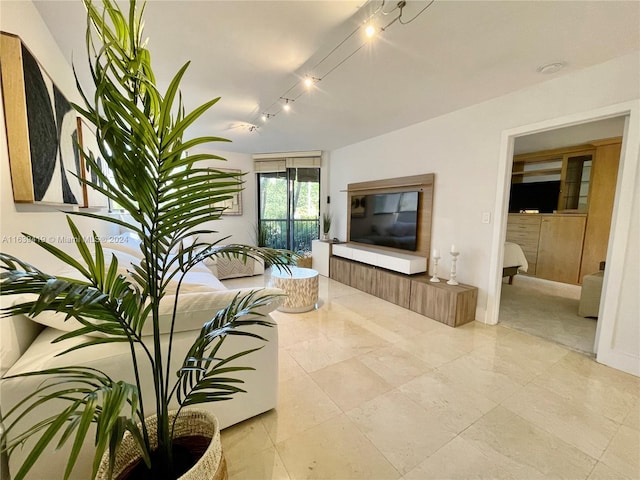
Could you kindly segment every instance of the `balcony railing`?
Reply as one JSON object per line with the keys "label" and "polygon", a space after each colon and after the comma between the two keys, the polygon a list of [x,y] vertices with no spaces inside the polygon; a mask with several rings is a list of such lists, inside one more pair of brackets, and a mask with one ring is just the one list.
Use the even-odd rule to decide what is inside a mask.
{"label": "balcony railing", "polygon": [[[261,219],[260,224],[260,230],[264,246],[281,249],[289,249],[299,253],[307,252],[311,251],[311,240],[319,238],[319,219],[295,219],[291,221],[284,219]],[[288,244],[287,239],[291,240]],[[289,224],[290,230],[288,228]]]}

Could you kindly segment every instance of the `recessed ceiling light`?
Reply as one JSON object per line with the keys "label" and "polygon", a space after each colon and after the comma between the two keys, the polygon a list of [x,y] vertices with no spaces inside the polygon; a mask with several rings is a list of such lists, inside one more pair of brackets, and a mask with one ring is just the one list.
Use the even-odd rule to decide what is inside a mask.
{"label": "recessed ceiling light", "polygon": [[537,68],[537,72],[543,74],[552,74],[557,72],[566,66],[566,62],[553,62],[555,63],[550,63],[539,67]]}

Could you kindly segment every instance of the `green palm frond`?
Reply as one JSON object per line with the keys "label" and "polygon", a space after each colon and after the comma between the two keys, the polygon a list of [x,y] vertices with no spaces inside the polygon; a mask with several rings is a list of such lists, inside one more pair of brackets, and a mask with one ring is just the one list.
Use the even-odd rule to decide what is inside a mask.
{"label": "green palm frond", "polygon": [[264,341],[262,336],[240,329],[254,325],[272,327],[273,323],[263,318],[264,316],[257,310],[262,306],[266,305],[277,299],[278,295],[261,295],[259,291],[254,291],[244,296],[237,294],[225,309],[219,311],[213,319],[205,324],[186,355],[182,366],[178,372],[178,380],[174,388],[179,404],[183,406],[212,401],[228,400],[232,394],[245,391],[231,384],[243,382],[240,380],[227,377],[220,377],[220,375],[238,371],[253,370],[248,367],[232,367],[227,365],[235,360],[259,349],[249,349],[224,358],[218,358],[217,355],[227,335],[247,335]]}
{"label": "green palm frond", "polygon": [[[136,386],[121,382],[116,382],[100,371],[86,367],[63,367],[36,372],[33,372],[6,378],[7,381],[17,377],[40,376],[46,377],[40,387],[28,395],[21,404],[7,412],[5,418],[11,417],[12,421],[6,424],[6,434],[10,433],[22,419],[34,410],[47,408],[49,402],[53,400],[65,402],[67,406],[55,414],[46,417],[6,443],[9,454],[36,433],[40,435],[36,443],[32,446],[29,454],[14,477],[15,480],[24,478],[30,469],[51,443],[58,447],[73,437],[73,441],[65,472],[65,478],[68,478],[78,458],[82,445],[92,423],[97,423],[97,431],[96,438],[100,439],[96,446],[95,458],[99,460],[110,445],[119,445],[122,435],[119,430],[113,428],[120,420],[122,410],[128,410],[130,416],[135,417],[138,411],[139,397]],[[94,463],[93,477],[97,471],[98,463]],[[132,421],[133,426],[129,425],[129,429],[138,429]]]}

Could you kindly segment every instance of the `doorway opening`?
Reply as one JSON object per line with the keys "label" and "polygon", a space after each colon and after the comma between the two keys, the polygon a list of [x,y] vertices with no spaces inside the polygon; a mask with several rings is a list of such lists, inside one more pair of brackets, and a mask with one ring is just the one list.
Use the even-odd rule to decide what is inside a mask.
{"label": "doorway opening", "polygon": [[320,194],[320,168],[288,168],[284,171],[258,173],[258,197],[259,201],[258,234],[258,241],[260,246],[281,249],[287,249],[302,253],[311,251],[311,241],[319,238]]}
{"label": "doorway opening", "polygon": [[[556,342],[585,354],[594,355],[597,320],[606,260],[625,117],[621,116],[519,137],[514,141],[508,215],[506,226],[505,263],[525,263],[518,268],[521,274],[502,282],[499,321],[505,326]],[[519,262],[509,257],[514,251],[522,257]]]}
{"label": "doorway opening", "polygon": [[634,350],[635,322],[629,322],[629,312],[633,310],[634,298],[624,282],[636,274],[635,267],[628,266],[629,246],[636,233],[634,229],[634,213],[637,209],[637,175],[640,165],[638,151],[640,143],[640,104],[637,100],[613,105],[507,130],[503,131],[498,167],[498,183],[496,191],[496,221],[494,225],[494,241],[492,245],[490,279],[488,293],[486,320],[488,324],[498,324],[507,218],[507,204],[512,171],[512,161],[515,139],[535,133],[621,116],[626,118],[620,160],[620,173],[615,189],[615,203],[610,232],[607,266],[605,271],[595,341],[597,362],[638,375],[636,356],[627,353]]}

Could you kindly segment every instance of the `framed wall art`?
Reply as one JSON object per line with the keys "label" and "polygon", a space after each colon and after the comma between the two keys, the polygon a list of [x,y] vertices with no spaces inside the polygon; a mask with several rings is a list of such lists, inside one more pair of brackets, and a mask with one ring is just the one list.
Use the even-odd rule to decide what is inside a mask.
{"label": "framed wall art", "polygon": [[[236,192],[238,193],[233,194],[231,199],[224,201],[225,202],[216,203],[216,207],[221,207],[226,208],[221,215],[242,215],[242,199],[241,192]],[[241,181],[242,172],[238,169],[229,169],[215,168],[215,170],[237,174],[237,176]]]}
{"label": "framed wall art", "polygon": [[84,206],[83,187],[77,176],[82,176],[81,160],[78,148],[78,130],[77,115],[72,106],[18,36],[0,31],[0,70],[11,175],[15,203],[36,203]]}

